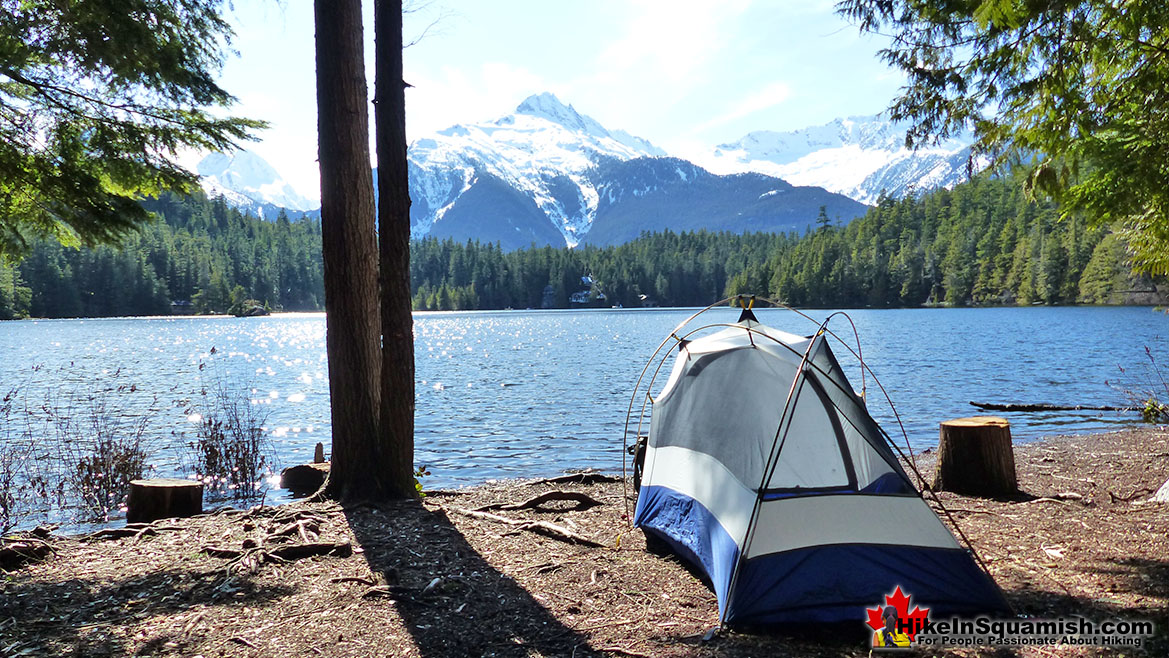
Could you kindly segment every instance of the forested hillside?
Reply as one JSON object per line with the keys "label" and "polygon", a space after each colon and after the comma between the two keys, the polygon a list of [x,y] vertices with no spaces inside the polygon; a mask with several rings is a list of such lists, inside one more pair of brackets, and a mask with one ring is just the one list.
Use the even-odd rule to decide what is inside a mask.
{"label": "forested hillside", "polygon": [[169,196],[143,203],[158,216],[155,221],[117,247],[106,246],[89,249],[69,249],[52,240],[37,241],[24,259],[14,264],[0,262],[0,317],[90,317],[170,314],[172,301],[189,302],[194,312],[226,312],[234,302],[251,299],[285,310],[322,310],[323,294],[319,220],[290,221],[282,215],[272,223],[242,214],[219,199],[210,200],[198,195],[184,198]]}
{"label": "forested hillside", "polygon": [[[824,216],[802,235],[683,233],[653,234],[620,246],[570,250],[546,248],[503,253],[497,247],[428,240],[415,244],[411,257],[416,309],[542,307],[545,285],[553,286],[548,298],[555,307],[567,307],[569,294],[588,289],[595,305],[600,291],[609,305],[638,306],[647,302],[667,306],[706,305],[726,295],[742,293],[767,294],[797,305],[827,307],[1019,304],[1121,303],[1121,293],[1133,288],[1122,243],[1104,230],[1087,228],[1074,218],[1060,222],[1054,204],[1027,202],[1017,182],[978,178],[951,191],[939,190],[915,199],[883,199],[863,217],[843,227],[832,226]],[[580,279],[590,274],[598,285],[585,288]]]}
{"label": "forested hillside", "polygon": [[[949,191],[939,190],[915,199],[883,199],[864,216],[843,227],[810,218],[808,230],[801,234],[658,233],[615,247],[539,248],[505,252],[497,245],[427,239],[413,243],[411,266],[415,309],[566,308],[575,292],[593,305],[703,306],[731,293],[767,294],[796,305],[829,307],[1016,304],[1121,303],[1132,288],[1152,288],[1149,281],[1133,281],[1125,262],[1124,245],[1106,230],[1089,228],[1074,218],[1059,222],[1054,204],[1027,202],[1017,182],[980,178]],[[145,204],[159,219],[119,248],[69,249],[52,242],[37,243],[28,257],[16,264],[0,264],[0,318],[167,314],[173,301],[189,301],[196,312],[222,312],[245,297],[285,310],[321,310],[323,303],[319,222],[311,220],[265,222],[239,213],[221,201],[168,197]],[[591,286],[581,283],[585,275],[597,282]]]}

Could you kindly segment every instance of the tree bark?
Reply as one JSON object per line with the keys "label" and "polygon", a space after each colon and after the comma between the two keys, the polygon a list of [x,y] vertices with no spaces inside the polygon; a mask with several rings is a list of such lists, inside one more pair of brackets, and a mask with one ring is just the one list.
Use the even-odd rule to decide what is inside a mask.
{"label": "tree bark", "polygon": [[949,491],[969,495],[988,497],[1009,496],[1018,493],[1018,488],[1009,422],[1002,418],[989,416],[977,416],[951,420],[941,423],[937,462],[933,487],[934,491]]}
{"label": "tree bark", "polygon": [[332,464],[325,491],[330,497],[349,500],[375,497],[380,484],[383,447],[379,437],[380,360],[379,355],[377,259],[373,189],[369,149],[369,121],[363,50],[361,0],[314,0],[317,69],[318,145],[321,182],[322,246],[332,427]]}
{"label": "tree bark", "polygon": [[395,498],[417,497],[413,472],[415,392],[412,304],[410,285],[410,199],[409,195],[403,69],[402,0],[375,0],[375,113],[378,168],[378,223],[381,289],[381,385],[380,418],[382,435],[385,442],[384,481],[386,493]]}

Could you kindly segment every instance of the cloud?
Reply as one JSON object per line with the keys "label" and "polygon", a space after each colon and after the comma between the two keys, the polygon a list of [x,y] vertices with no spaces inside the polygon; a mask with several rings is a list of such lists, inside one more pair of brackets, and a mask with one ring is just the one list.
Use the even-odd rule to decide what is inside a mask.
{"label": "cloud", "polygon": [[528,95],[547,90],[556,91],[555,86],[528,69],[490,60],[481,64],[475,69],[444,67],[433,78],[407,70],[405,78],[414,87],[407,90],[407,129],[411,140],[461,122],[486,120],[511,112]]}
{"label": "cloud", "polygon": [[785,102],[791,96],[791,88],[784,82],[773,82],[767,86],[751,93],[736,103],[732,109],[692,129],[692,133],[702,133],[709,129],[739,120],[761,111],[773,108]]}
{"label": "cloud", "polygon": [[601,52],[597,60],[597,68],[602,71],[644,71],[650,75],[663,78],[671,84],[685,83],[704,67],[725,44],[726,26],[747,9],[750,3],[745,0],[737,0],[716,3],[700,0],[683,1],[657,0],[644,0],[630,4],[623,33]]}

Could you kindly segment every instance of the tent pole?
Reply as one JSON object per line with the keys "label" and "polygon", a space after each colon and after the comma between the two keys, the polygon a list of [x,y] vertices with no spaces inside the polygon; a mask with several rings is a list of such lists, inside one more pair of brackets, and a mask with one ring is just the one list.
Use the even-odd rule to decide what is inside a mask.
{"label": "tent pole", "polygon": [[788,393],[781,416],[760,483],[756,491],[755,502],[742,540],[740,552],[733,569],[726,596],[726,607],[720,615],[720,624],[725,623],[725,616],[729,611],[744,559],[754,531],[755,524],[760,510],[766,485],[778,462],[779,455],[786,437],[785,427],[788,423],[789,413],[792,409],[792,404],[803,381],[805,369],[810,355],[823,333],[823,326],[813,337],[805,350]]}

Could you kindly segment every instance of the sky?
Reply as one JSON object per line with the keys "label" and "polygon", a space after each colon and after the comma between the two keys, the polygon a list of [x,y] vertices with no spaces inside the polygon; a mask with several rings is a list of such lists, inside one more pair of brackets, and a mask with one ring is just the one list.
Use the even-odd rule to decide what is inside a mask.
{"label": "sky", "polygon": [[[411,44],[404,53],[408,134],[411,141],[455,124],[490,120],[509,113],[529,95],[548,91],[610,129],[621,129],[648,140],[675,156],[689,157],[757,130],[783,131],[823,124],[840,117],[876,114],[885,109],[905,79],[880,61],[876,52],[885,45],[881,37],[865,35],[834,13],[830,0],[432,0],[405,16],[405,40]],[[316,152],[315,76],[311,0],[236,0],[228,15],[237,33],[219,82],[239,100],[230,112],[272,123],[257,142],[244,145],[265,159],[305,197],[319,198]],[[367,70],[372,95],[372,0],[365,0]]]}

